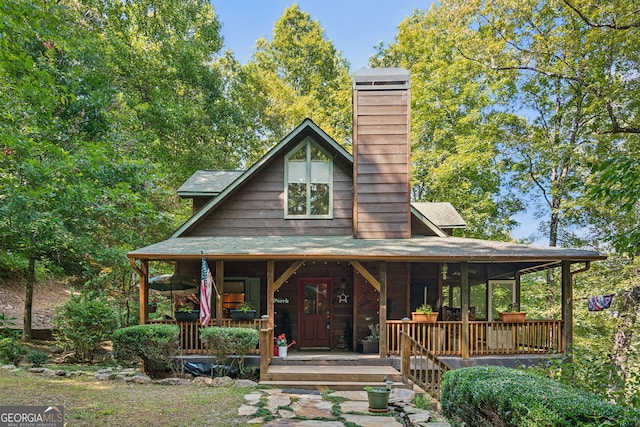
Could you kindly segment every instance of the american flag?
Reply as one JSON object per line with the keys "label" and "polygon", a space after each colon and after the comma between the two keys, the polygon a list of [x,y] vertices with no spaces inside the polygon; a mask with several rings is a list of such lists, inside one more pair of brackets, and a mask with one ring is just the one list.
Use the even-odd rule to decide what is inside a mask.
{"label": "american flag", "polygon": [[209,322],[211,317],[211,299],[213,283],[213,278],[205,257],[202,257],[201,275],[200,298],[200,321],[202,326],[206,326]]}

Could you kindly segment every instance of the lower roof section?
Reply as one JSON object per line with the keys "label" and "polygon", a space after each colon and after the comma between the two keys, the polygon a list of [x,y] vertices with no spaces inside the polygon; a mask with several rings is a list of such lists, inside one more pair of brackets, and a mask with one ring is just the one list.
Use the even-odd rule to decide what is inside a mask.
{"label": "lower roof section", "polygon": [[356,239],[350,236],[257,236],[255,237],[176,237],[129,252],[128,257],[134,259],[163,260],[175,260],[200,258],[203,254],[208,257],[223,260],[308,259],[365,261],[370,260],[401,261],[462,261],[495,262],[514,261],[518,262],[533,261],[593,261],[607,258],[595,251],[547,247],[467,238],[424,236],[405,239]]}

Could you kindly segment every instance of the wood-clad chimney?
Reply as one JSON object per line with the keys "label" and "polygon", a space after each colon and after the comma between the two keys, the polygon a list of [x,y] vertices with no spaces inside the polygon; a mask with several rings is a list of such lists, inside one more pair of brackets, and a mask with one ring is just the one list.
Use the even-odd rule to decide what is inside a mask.
{"label": "wood-clad chimney", "polygon": [[400,68],[363,69],[355,73],[353,87],[353,109],[354,201],[353,229],[355,238],[409,238],[411,234],[410,187],[410,78],[408,70]]}

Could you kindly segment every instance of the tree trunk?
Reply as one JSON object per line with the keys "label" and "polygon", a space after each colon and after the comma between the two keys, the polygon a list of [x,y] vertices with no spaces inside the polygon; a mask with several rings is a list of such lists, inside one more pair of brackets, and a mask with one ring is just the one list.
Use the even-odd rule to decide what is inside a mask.
{"label": "tree trunk", "polygon": [[634,326],[637,320],[638,312],[638,307],[640,304],[640,285],[625,293],[619,309],[619,314],[621,322],[617,329],[614,340],[614,345],[612,350],[611,359],[616,366],[623,383],[626,384],[629,374],[628,357],[631,350],[631,345],[633,334]]}
{"label": "tree trunk", "polygon": [[22,341],[27,342],[31,340],[32,330],[32,316],[33,294],[35,279],[35,264],[36,260],[34,256],[30,256],[29,260],[27,282],[26,287],[24,311]]}

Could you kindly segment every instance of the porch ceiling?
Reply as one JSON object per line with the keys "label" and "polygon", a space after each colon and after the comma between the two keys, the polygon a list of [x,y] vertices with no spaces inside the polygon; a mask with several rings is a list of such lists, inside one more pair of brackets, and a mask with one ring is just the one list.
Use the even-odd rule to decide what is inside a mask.
{"label": "porch ceiling", "polygon": [[254,237],[175,237],[128,253],[128,258],[139,259],[189,259],[200,258],[202,254],[222,260],[261,259],[296,259],[413,261],[478,261],[513,262],[588,261],[605,259],[606,257],[595,251],[557,248],[466,238],[423,236],[406,239],[355,239],[350,236],[258,236]]}

